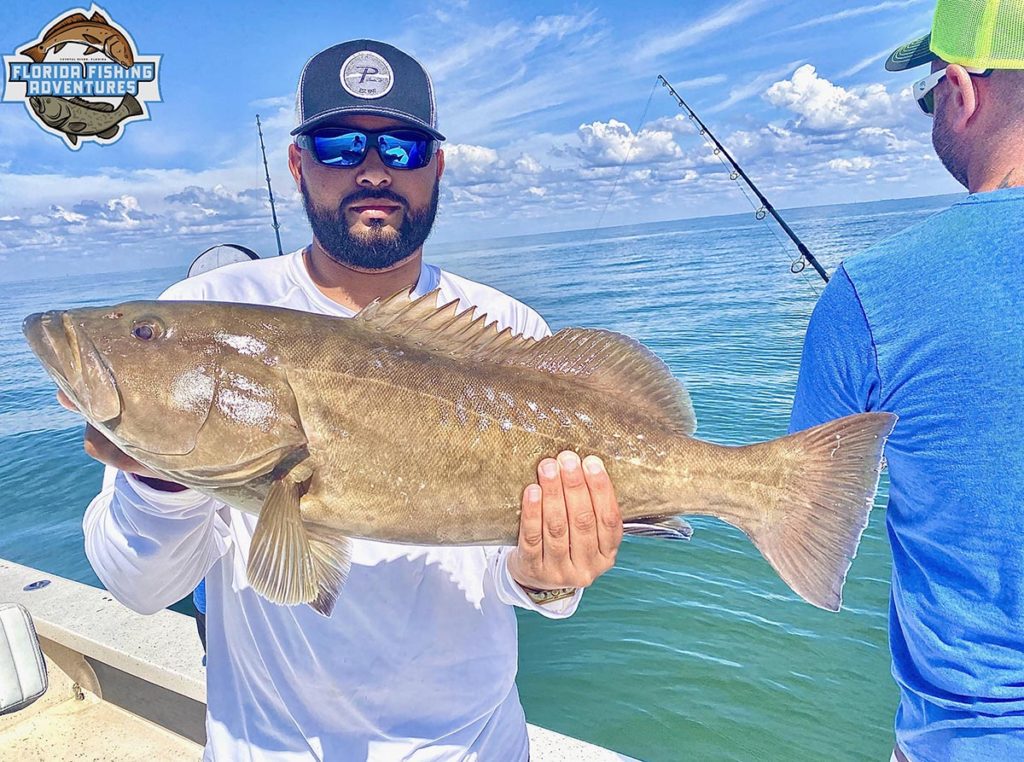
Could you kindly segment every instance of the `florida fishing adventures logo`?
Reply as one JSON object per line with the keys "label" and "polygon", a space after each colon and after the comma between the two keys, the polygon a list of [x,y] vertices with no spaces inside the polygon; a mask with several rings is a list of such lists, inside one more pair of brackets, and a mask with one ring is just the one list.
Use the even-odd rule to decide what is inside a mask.
{"label": "florida fishing adventures logo", "polygon": [[129,122],[149,120],[148,103],[160,101],[158,74],[160,55],[140,55],[133,39],[125,29],[111,20],[110,14],[93,4],[88,11],[78,8],[67,11],[46,24],[35,39],[18,46],[14,55],[3,55],[5,75],[3,102],[22,102],[30,117],[45,131],[61,138],[69,149],[78,150],[86,141],[107,145],[120,140]]}

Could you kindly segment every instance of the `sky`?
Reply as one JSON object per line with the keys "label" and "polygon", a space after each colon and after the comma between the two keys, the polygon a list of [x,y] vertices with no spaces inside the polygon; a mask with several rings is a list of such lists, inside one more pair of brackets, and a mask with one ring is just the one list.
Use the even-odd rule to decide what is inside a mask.
{"label": "sky", "polygon": [[[110,19],[131,33],[139,55],[160,55],[160,102],[148,103],[149,119],[124,125],[124,136],[112,145],[85,144],[75,152],[33,123],[22,103],[0,103],[0,280],[188,264],[201,250],[218,243],[241,243],[265,255],[277,253],[254,115],[260,113],[285,251],[305,246],[311,236],[286,161],[298,73],[309,56],[339,40],[367,37],[392,43],[420,59],[433,78],[446,159],[439,215],[430,244],[696,217],[749,210],[748,203],[656,76],[666,76],[778,208],[942,194],[960,190],[931,151],[930,123],[910,97],[910,84],[927,72],[884,72],[884,59],[893,48],[929,30],[934,0],[865,0],[782,3],[766,0],[625,0],[569,3],[456,0],[405,2],[147,2],[110,0],[97,4]],[[8,0],[0,14],[0,54],[12,55],[64,11],[90,3]]]}

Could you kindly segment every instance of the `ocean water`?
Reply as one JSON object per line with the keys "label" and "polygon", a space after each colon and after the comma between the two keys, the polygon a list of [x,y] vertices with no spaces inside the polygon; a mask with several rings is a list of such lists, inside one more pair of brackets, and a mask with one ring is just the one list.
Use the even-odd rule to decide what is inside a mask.
{"label": "ocean water", "polygon": [[[843,611],[837,616],[802,603],[776,576],[740,532],[711,519],[696,519],[690,544],[627,538],[616,567],[586,592],[579,612],[567,621],[551,622],[526,612],[520,615],[520,691],[529,721],[647,760],[887,760],[897,693],[889,673],[886,627],[890,565],[884,528],[885,478],[847,585]],[[749,214],[427,247],[428,258],[450,270],[500,288],[537,308],[554,330],[570,325],[610,328],[639,338],[661,357],[691,392],[701,438],[724,444],[745,444],[785,434],[804,332],[821,283],[810,268],[798,276],[788,270],[792,254],[781,249],[769,226]],[[5,502],[0,511],[0,556],[99,587],[83,551],[82,512],[101,484],[101,467],[83,454],[81,420],[55,403],[54,387],[29,351],[19,330],[22,318],[34,311],[153,297],[184,273],[177,268],[0,284],[0,485]],[[949,205],[949,196],[793,210],[785,217],[830,272],[845,258]]]}

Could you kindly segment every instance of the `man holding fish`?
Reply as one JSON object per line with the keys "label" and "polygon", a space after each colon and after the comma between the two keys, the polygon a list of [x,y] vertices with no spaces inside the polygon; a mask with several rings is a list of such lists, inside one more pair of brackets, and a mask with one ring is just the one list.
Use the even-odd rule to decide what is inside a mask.
{"label": "man holding fish", "polygon": [[[91,426],[85,449],[109,466],[102,492],[89,507],[85,522],[87,555],[103,582],[121,601],[141,612],[154,612],[185,596],[206,576],[208,607],[208,759],[527,759],[528,739],[516,688],[517,638],[514,605],[555,619],[574,613],[583,589],[614,564],[623,523],[602,461],[570,452],[540,460],[536,482],[524,489],[518,547],[431,547],[353,540],[346,550],[350,567],[342,595],[315,605],[328,619],[307,606],[279,606],[254,593],[246,574],[246,557],[256,529],[256,517],[163,479],[125,454]],[[304,201],[315,239],[305,250],[283,257],[226,267],[172,286],[162,298],[249,302],[348,317],[372,302],[411,287],[418,297],[440,289],[441,299],[488,315],[501,328],[539,340],[550,332],[535,311],[495,290],[423,263],[422,246],[432,227],[444,165],[430,79],[415,59],[380,41],[357,40],[330,47],[308,60],[299,82],[295,143],[289,148],[289,164]],[[258,415],[259,405],[242,399],[242,388],[220,390],[239,415]],[[394,492],[419,488],[395,483]]]}
{"label": "man holding fish", "polygon": [[808,328],[791,426],[794,431],[858,411],[889,411],[901,416],[886,451],[891,484],[886,520],[893,560],[889,631],[893,675],[900,689],[893,760],[1019,760],[1024,758],[1024,456],[1021,445],[1024,403],[1024,256],[1024,2],[1018,0],[938,0],[931,33],[895,50],[885,67],[894,71],[929,65],[913,90],[922,110],[933,118],[933,145],[944,166],[971,194],[944,212],[843,262],[822,294]]}
{"label": "man holding fish", "polygon": [[635,339],[600,329],[567,328],[552,336],[535,312],[505,295],[423,263],[421,250],[432,225],[444,163],[429,77],[414,59],[386,44],[362,39],[334,46],[309,59],[300,78],[290,168],[303,197],[315,241],[290,256],[226,266],[170,287],[162,301],[36,313],[22,325],[30,345],[67,398],[88,420],[87,450],[113,467],[85,519],[86,552],[100,578],[121,601],[140,611],[155,611],[186,595],[205,576],[208,624],[208,758],[527,759],[528,739],[516,688],[515,604],[557,618],[573,613],[583,588],[613,565],[623,533],[680,541],[692,532],[679,514],[712,515],[741,529],[790,588],[813,605],[837,612],[844,581],[874,499],[884,443],[896,420],[890,413],[854,414],[778,440],[731,448],[697,440],[690,396],[664,363]]}

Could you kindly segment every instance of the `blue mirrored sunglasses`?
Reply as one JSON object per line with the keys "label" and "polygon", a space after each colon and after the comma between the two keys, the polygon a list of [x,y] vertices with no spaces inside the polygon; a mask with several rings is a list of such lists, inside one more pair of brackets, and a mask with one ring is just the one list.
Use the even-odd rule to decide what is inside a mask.
{"label": "blue mirrored sunglasses", "polygon": [[419,169],[429,164],[434,152],[434,141],[428,134],[413,130],[360,131],[343,128],[327,128],[297,136],[296,142],[299,147],[311,151],[318,162],[331,167],[355,167],[363,162],[371,145],[375,146],[379,157],[385,166],[395,169]]}

